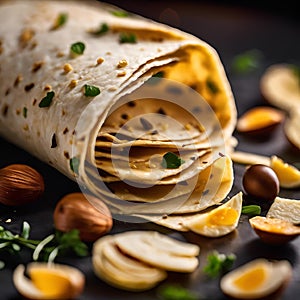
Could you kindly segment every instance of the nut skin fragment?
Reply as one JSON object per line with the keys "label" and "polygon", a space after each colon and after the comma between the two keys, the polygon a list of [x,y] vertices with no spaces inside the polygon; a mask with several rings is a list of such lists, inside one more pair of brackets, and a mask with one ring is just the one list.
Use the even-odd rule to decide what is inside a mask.
{"label": "nut skin fragment", "polygon": [[0,170],[0,202],[5,205],[12,206],[24,205],[36,201],[43,194],[44,190],[44,182],[43,178],[41,174],[31,167],[26,165],[20,164],[14,164],[6,167]]}
{"label": "nut skin fragment", "polygon": [[[100,200],[92,196],[88,196],[89,201],[84,194],[80,193],[72,193],[63,197],[57,204],[53,215],[55,228],[63,232],[67,232],[73,229],[79,229],[81,241],[93,242],[106,233],[110,231],[113,223],[111,214],[107,206]],[[95,206],[91,204],[90,200],[96,202]]]}

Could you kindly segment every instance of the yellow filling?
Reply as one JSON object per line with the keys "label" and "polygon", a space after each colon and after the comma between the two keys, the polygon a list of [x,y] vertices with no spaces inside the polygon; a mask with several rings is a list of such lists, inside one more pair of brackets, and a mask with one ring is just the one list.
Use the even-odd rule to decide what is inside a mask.
{"label": "yellow filling", "polygon": [[36,288],[40,290],[44,295],[48,297],[53,297],[55,300],[55,297],[60,297],[64,295],[70,295],[72,288],[71,282],[67,276],[56,270],[35,268],[30,270],[30,277],[32,281]]}
{"label": "yellow filling", "polygon": [[234,209],[230,207],[224,207],[223,209],[217,210],[210,215],[208,220],[208,224],[210,225],[219,226],[223,226],[221,225],[227,226],[234,225],[236,221],[238,218],[238,212]]}
{"label": "yellow filling", "polygon": [[246,272],[239,277],[233,281],[233,284],[241,290],[246,291],[252,291],[257,289],[261,287],[263,284],[266,278],[266,270],[260,266],[258,266]]}

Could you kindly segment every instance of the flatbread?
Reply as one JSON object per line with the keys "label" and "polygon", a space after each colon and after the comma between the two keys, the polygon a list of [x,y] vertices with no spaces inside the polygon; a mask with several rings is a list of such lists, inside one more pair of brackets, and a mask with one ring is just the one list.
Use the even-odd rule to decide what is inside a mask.
{"label": "flatbread", "polygon": [[[114,15],[118,8],[96,1],[59,1],[14,0],[1,2],[0,9],[1,26],[0,39],[0,136],[17,145],[79,183],[83,191],[88,191],[101,198],[104,192],[98,187],[98,177],[89,177],[91,165],[96,171],[100,152],[108,153],[110,149],[117,148],[117,154],[125,147],[160,148],[176,150],[211,151],[215,159],[218,152],[225,154],[225,146],[229,144],[236,121],[236,110],[232,93],[220,59],[216,51],[202,40],[179,30],[132,14],[122,18]],[[225,190],[204,205],[195,206],[189,202],[181,209],[185,211],[192,211],[221,200],[233,180],[233,175],[227,181]],[[124,214],[130,198],[119,201],[113,194],[106,197],[108,205],[115,207]],[[124,125],[124,112],[134,115],[132,127]],[[163,115],[169,117],[166,127],[160,125]],[[62,14],[67,15],[66,22],[58,23]],[[159,73],[164,74],[162,79],[151,78]],[[223,168],[229,175],[231,166],[227,165]],[[132,102],[148,104],[132,107]],[[190,167],[191,171],[190,179],[195,177],[194,169]],[[118,194],[126,195],[121,185]],[[154,131],[148,125],[141,117],[149,121]],[[163,185],[157,185],[157,189],[164,189]],[[159,111],[161,116],[151,116]],[[101,171],[107,172],[107,167]],[[201,198],[201,192],[196,195]]]}

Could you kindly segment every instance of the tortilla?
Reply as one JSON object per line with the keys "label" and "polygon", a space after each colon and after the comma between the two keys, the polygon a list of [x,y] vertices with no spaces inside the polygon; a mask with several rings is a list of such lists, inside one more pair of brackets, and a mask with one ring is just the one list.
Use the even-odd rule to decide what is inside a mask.
{"label": "tortilla", "polygon": [[[100,198],[104,195],[98,184],[102,182],[101,176],[91,178],[90,173],[97,174],[99,165],[108,158],[98,153],[112,153],[112,157],[119,155],[125,147],[139,147],[146,149],[167,148],[174,152],[184,150],[211,152],[211,163],[217,160],[219,152],[225,154],[225,146],[229,144],[236,121],[236,110],[231,89],[218,54],[213,48],[200,39],[181,31],[123,11],[121,18],[119,13],[120,9],[97,1],[57,1],[1,1],[0,10],[1,25],[0,32],[0,124],[0,135],[17,145],[79,183],[83,191],[88,190]],[[129,197],[118,202],[117,211],[127,215],[128,203],[133,200]],[[196,162],[182,172],[189,171],[186,181],[195,178]],[[206,205],[223,200],[215,198]],[[115,204],[108,202],[114,214]],[[173,171],[165,177],[178,176]],[[233,176],[228,179],[228,186],[232,184]],[[104,172],[111,171],[108,167],[100,169]],[[117,193],[125,195],[121,188]],[[141,181],[146,176],[141,172]],[[186,211],[195,210],[187,207]],[[158,184],[157,189],[164,188]],[[105,198],[110,200],[114,195]],[[175,197],[181,197],[179,192]]]}

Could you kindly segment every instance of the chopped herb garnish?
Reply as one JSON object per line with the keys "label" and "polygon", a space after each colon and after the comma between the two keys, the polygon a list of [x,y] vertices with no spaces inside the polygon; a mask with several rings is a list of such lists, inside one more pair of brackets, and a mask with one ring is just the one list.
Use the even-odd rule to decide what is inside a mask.
{"label": "chopped herb garnish", "polygon": [[121,33],[119,38],[119,42],[122,43],[136,43],[137,41],[135,34],[131,33]]}
{"label": "chopped herb garnish", "polygon": [[62,26],[67,22],[68,18],[68,14],[66,13],[60,13],[57,17],[53,26],[51,29],[53,30],[57,29]]}
{"label": "chopped herb garnish", "polygon": [[14,234],[10,231],[5,229],[4,227],[0,226],[0,251],[4,250],[11,254],[16,254],[21,251],[25,247],[31,249],[33,252],[32,256],[34,261],[35,260],[53,261],[58,256],[66,255],[71,252],[79,256],[84,256],[88,255],[88,249],[87,245],[83,243],[80,239],[78,230],[72,230],[66,233],[64,233],[57,231],[41,240],[35,240],[29,239],[30,233],[30,226],[28,222],[23,222],[23,226],[22,230],[20,234]]}
{"label": "chopped herb garnish", "polygon": [[250,50],[235,56],[232,62],[232,68],[234,72],[239,73],[248,73],[260,67],[261,62],[262,54],[259,50],[253,49],[255,50]]}
{"label": "chopped herb garnish", "polygon": [[158,72],[151,77],[159,78],[163,78],[164,77],[164,73],[165,72],[162,71]]}
{"label": "chopped herb garnish", "polygon": [[4,269],[5,265],[6,264],[2,261],[0,261],[0,270]]}
{"label": "chopped herb garnish", "polygon": [[77,43],[73,43],[71,46],[71,52],[78,55],[82,55],[84,53],[85,49],[85,44],[81,42],[75,42]]}
{"label": "chopped herb garnish", "polygon": [[203,271],[207,275],[212,278],[216,278],[218,276],[222,273],[230,270],[236,258],[237,257],[233,254],[225,255],[226,254],[221,254],[216,251],[213,251],[207,255],[207,264],[204,266]]}
{"label": "chopped herb garnish", "polygon": [[94,97],[100,94],[101,92],[99,88],[95,86],[87,85],[87,83],[84,87],[84,95],[88,97]]}
{"label": "chopped herb garnish", "polygon": [[259,215],[260,215],[261,211],[261,207],[257,205],[246,205],[248,206],[243,206],[242,209],[241,213],[244,214],[252,216]]}
{"label": "chopped herb garnish", "polygon": [[27,113],[28,109],[25,107],[23,107],[23,117],[26,118],[27,118]]}
{"label": "chopped herb garnish", "polygon": [[92,32],[93,34],[97,35],[101,35],[109,31],[109,26],[105,23],[103,23],[101,24],[99,29]]}
{"label": "chopped herb garnish", "polygon": [[78,157],[74,157],[70,159],[70,167],[72,171],[76,174],[80,173],[79,172],[79,167],[80,161]]}
{"label": "chopped herb garnish", "polygon": [[117,17],[128,17],[130,15],[127,11],[121,10],[114,10],[116,11],[111,11],[111,14]]}
{"label": "chopped herb garnish", "polygon": [[183,287],[179,285],[165,285],[158,289],[159,298],[163,300],[196,300],[200,298],[194,293],[195,292],[190,291]]}
{"label": "chopped herb garnish", "polygon": [[208,88],[212,94],[217,94],[219,91],[219,89],[215,82],[214,83],[211,79],[207,79],[206,82],[206,84]]}
{"label": "chopped herb garnish", "polygon": [[163,168],[171,169],[175,169],[181,166],[185,161],[183,160],[178,156],[175,153],[171,152],[166,152],[168,153],[164,154],[161,165],[162,165]]}
{"label": "chopped herb garnish", "polygon": [[50,106],[53,99],[55,95],[54,91],[49,91],[51,92],[48,92],[46,96],[40,101],[39,106],[41,108],[48,107]]}

